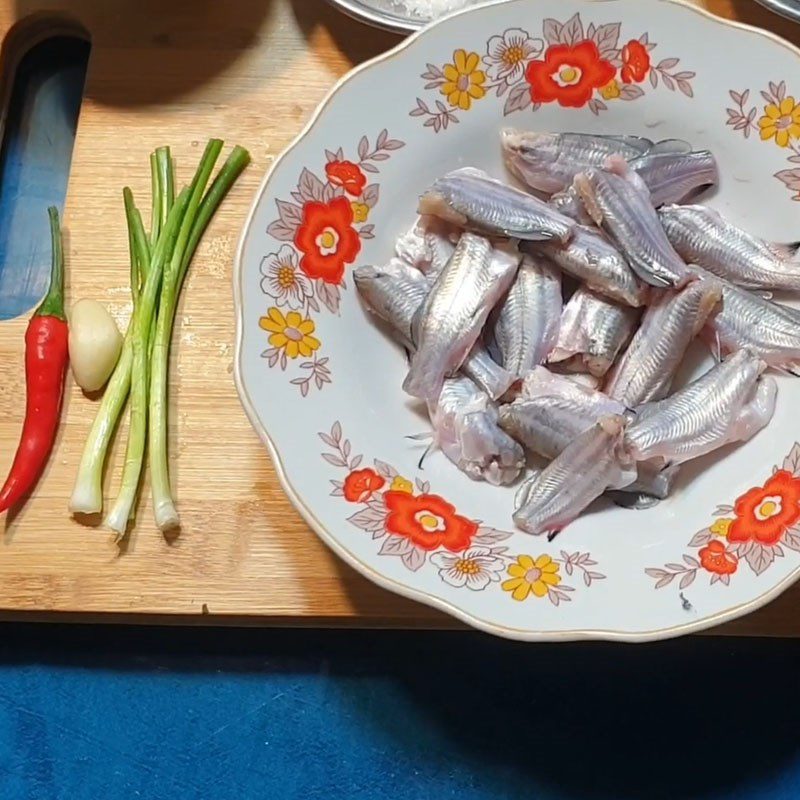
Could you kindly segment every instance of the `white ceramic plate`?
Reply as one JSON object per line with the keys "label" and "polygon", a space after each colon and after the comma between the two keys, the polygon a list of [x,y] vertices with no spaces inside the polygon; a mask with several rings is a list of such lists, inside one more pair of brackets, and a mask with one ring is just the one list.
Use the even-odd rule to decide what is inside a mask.
{"label": "white ceramic plate", "polygon": [[[497,133],[502,126],[641,134],[658,138],[681,137],[717,153],[723,182],[710,204],[774,241],[796,239],[800,217],[800,53],[772,35],[725,22],[680,2],[516,0],[464,11],[423,31],[397,49],[355,70],[337,86],[290,149],[278,160],[259,191],[240,244],[234,281],[238,320],[236,378],[247,414],[267,445],[290,498],[319,535],[349,564],[389,590],[431,604],[491,633],[528,640],[603,638],[635,641],[675,636],[734,618],[768,602],[800,575],[800,447],[795,444],[800,382],[780,376],[779,408],[772,424],[752,441],[686,467],[676,495],[650,511],[633,512],[599,504],[551,543],[513,531],[510,518],[514,491],[471,482],[438,453],[417,469],[422,445],[405,437],[427,430],[426,422],[401,391],[405,356],[369,319],[354,291],[350,273],[355,264],[384,261],[391,255],[394,239],[412,223],[417,196],[437,175],[469,163],[503,175]],[[617,67],[617,77],[605,86],[595,85],[606,70],[601,61]]]}

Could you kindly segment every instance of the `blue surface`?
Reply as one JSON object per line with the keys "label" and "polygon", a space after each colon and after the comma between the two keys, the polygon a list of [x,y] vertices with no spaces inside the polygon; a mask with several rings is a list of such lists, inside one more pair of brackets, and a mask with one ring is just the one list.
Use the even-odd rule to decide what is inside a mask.
{"label": "blue surface", "polygon": [[89,45],[73,38],[55,38],[47,40],[34,48],[23,58],[16,73],[0,158],[0,321],[26,313],[42,299],[48,285],[50,265],[50,243],[47,210],[48,205],[63,207],[89,51]]}
{"label": "blue surface", "polygon": [[800,793],[800,706],[796,679],[800,642],[692,639],[652,646],[563,645],[527,646],[472,634],[107,629],[5,626],[0,671],[0,796],[5,800],[88,800],[142,797],[151,800],[209,800],[263,798],[429,799],[496,800],[707,798],[796,798]]}

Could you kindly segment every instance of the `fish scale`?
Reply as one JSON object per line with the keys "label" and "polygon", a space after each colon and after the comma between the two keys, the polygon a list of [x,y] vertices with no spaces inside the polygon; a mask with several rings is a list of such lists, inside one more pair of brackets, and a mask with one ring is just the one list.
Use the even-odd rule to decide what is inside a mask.
{"label": "fish scale", "polygon": [[503,367],[517,377],[522,378],[534,367],[544,362],[557,342],[562,309],[561,279],[559,271],[541,258],[525,255],[513,284],[501,306],[494,329],[496,340],[503,358]]}
{"label": "fish scale", "polygon": [[673,247],[688,262],[699,266],[744,288],[760,290],[800,291],[800,262],[795,248],[773,244],[754,236],[725,219],[715,210],[699,205],[687,206],[668,206],[659,212],[661,223]]}
{"label": "fish scale", "polygon": [[[431,285],[422,273],[398,259],[392,259],[386,267],[363,266],[354,269],[354,278],[358,291],[371,311],[386,322],[395,338],[409,351],[414,350],[414,323],[419,311],[431,289]],[[493,399],[501,397],[513,383],[514,377],[493,360],[482,343],[478,340],[461,366],[461,371],[470,378]]]}
{"label": "fish scale", "polygon": [[529,244],[525,246],[532,252],[542,253],[562,270],[584,282],[591,289],[621,303],[636,307],[644,305],[648,296],[648,288],[640,282],[623,256],[598,230],[581,225],[575,228],[572,239],[565,245],[556,245],[548,243]]}
{"label": "fish scale", "polygon": [[648,153],[629,162],[631,168],[643,179],[649,190],[652,205],[657,208],[667,204],[679,203],[687,198],[719,184],[719,175],[717,161],[709,150],[682,153]]}
{"label": "fish scale", "polygon": [[522,530],[536,535],[548,532],[558,532],[577,517],[587,506],[609,489],[621,489],[636,480],[636,472],[624,453],[622,445],[626,422],[621,416],[606,416],[578,437],[536,477],[519,496],[521,503],[513,515],[514,522]]}
{"label": "fish scale", "polygon": [[649,192],[635,173],[623,177],[610,171],[594,169],[576,176],[575,186],[592,218],[609,236],[641,280],[658,287],[682,285],[689,278],[689,271],[668,240],[650,200]]}
{"label": "fish scale", "polygon": [[660,295],[648,309],[626,352],[612,369],[605,387],[606,394],[631,407],[649,401],[662,399],[668,393],[675,375],[689,346],[721,299],[723,290],[718,283],[707,281],[695,281],[679,292],[666,292]]}
{"label": "fish scale", "polygon": [[501,142],[507,166],[513,174],[533,189],[551,195],[568,189],[578,173],[593,167],[601,167],[610,156],[619,155],[627,159],[642,155],[652,148],[653,142],[648,139],[632,136],[611,136],[594,134],[525,132],[505,128],[501,133]]}
{"label": "fish scale", "polygon": [[553,240],[564,242],[571,238],[574,222],[537,198],[492,178],[482,171],[468,166],[452,172],[436,180],[428,191],[419,200],[418,213],[437,216],[448,222],[483,234],[510,237],[522,240],[542,241]]}
{"label": "fish scale", "polygon": [[[753,353],[743,350],[734,354],[680,391],[666,399],[645,404],[638,408],[636,418],[627,431],[626,444],[632,455],[638,460],[661,458],[670,463],[680,463],[706,454],[729,443],[749,438],[769,421],[774,410],[774,402],[770,409],[769,396],[776,391],[772,378],[764,378],[766,388],[757,393],[755,387],[766,365]],[[739,417],[752,400],[762,409],[762,419],[757,416],[742,428],[738,425]]]}
{"label": "fish scale", "polygon": [[492,248],[491,243],[484,237],[469,233],[463,233],[452,257],[433,285],[419,312],[418,331],[415,336],[416,347],[403,388],[410,395],[426,400],[436,400],[440,393],[444,379],[457,371],[478,339],[489,314],[496,303],[508,289],[517,271],[519,255],[515,248]]}
{"label": "fish scale", "polygon": [[724,353],[728,353],[747,348],[755,352],[769,365],[781,369],[795,369],[800,362],[800,311],[771,301],[693,266],[693,270],[706,280],[718,282],[722,288],[722,302],[720,310],[710,318],[702,334],[712,347],[718,343]]}

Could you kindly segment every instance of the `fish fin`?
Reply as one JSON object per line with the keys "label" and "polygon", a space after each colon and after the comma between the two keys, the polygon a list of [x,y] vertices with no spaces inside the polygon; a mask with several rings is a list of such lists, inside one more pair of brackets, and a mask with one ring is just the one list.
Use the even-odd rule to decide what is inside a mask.
{"label": "fish fin", "polygon": [[712,351],[713,356],[717,362],[717,363],[721,363],[723,359],[722,360],[721,340],[720,342],[719,332],[715,330],[714,333],[714,347]]}
{"label": "fish fin", "polygon": [[408,440],[417,441],[424,441],[435,438],[435,434],[431,431],[428,431],[417,434],[411,435],[406,435],[404,438]]}
{"label": "fish fin", "polygon": [[779,243],[775,242],[766,242],[767,247],[774,256],[783,261],[798,260],[798,250],[800,250],[800,242]]}
{"label": "fish fin", "polygon": [[639,151],[642,155],[648,152],[654,147],[653,141],[645,137],[633,135],[596,134],[595,134],[598,138],[619,142]]}
{"label": "fish fin", "polygon": [[550,542],[554,541],[555,538],[560,534],[562,529],[558,529],[556,530],[550,531],[547,536],[547,541]]}
{"label": "fish fin", "polygon": [[692,152],[692,147],[690,143],[681,139],[666,139],[657,142],[647,151],[647,155],[664,154],[688,154]]}
{"label": "fish fin", "polygon": [[431,454],[435,452],[439,449],[439,443],[438,438],[434,437],[420,457],[418,464],[418,470],[424,470],[424,463],[427,457]]}
{"label": "fish fin", "polygon": [[641,492],[610,491],[606,493],[606,497],[619,507],[631,510],[643,510],[651,508],[661,502],[657,497]]}
{"label": "fish fin", "polygon": [[589,179],[586,174],[580,173],[574,179],[573,184],[589,216],[598,227],[603,223],[603,214],[602,210],[594,197]]}
{"label": "fish fin", "polygon": [[800,368],[796,367],[790,367],[774,365],[770,365],[772,369],[782,375],[789,377],[800,377]]}

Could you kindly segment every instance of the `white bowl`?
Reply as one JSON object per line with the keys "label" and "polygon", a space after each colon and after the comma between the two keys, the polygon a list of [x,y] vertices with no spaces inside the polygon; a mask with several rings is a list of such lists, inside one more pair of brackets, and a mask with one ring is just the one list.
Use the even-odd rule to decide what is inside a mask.
{"label": "white bowl", "polygon": [[[621,0],[564,3],[559,0],[514,0],[470,9],[441,21],[342,79],[289,150],[277,161],[258,193],[240,243],[234,278],[238,320],[236,380],[246,411],[271,453],[286,491],[311,526],[346,562],[385,588],[440,608],[485,631],[526,640],[600,638],[636,641],[676,636],[735,618],[768,602],[800,575],[800,477],[778,488],[769,482],[775,466],[800,474],[796,416],[800,382],[781,376],[778,411],[772,424],[749,443],[686,466],[677,494],[650,511],[632,512],[600,503],[563,532],[553,543],[512,530],[513,489],[471,482],[438,453],[418,469],[421,444],[405,437],[428,430],[427,422],[400,389],[406,366],[404,354],[376,328],[356,297],[350,273],[355,264],[386,261],[396,237],[412,223],[417,196],[437,175],[467,163],[503,175],[497,133],[506,124],[545,130],[581,130],[684,138],[715,151],[724,177],[710,204],[769,239],[797,239],[800,186],[800,140],[781,148],[768,126],[762,140],[758,120],[768,113],[800,114],[800,52],[772,35],[721,20],[681,2]],[[536,105],[525,77],[546,75],[572,60],[591,78],[597,58],[629,67],[616,83]],[[437,536],[422,535],[430,516],[442,530]],[[516,54],[524,59],[514,70],[501,59]],[[463,89],[445,86],[456,70]]]}

